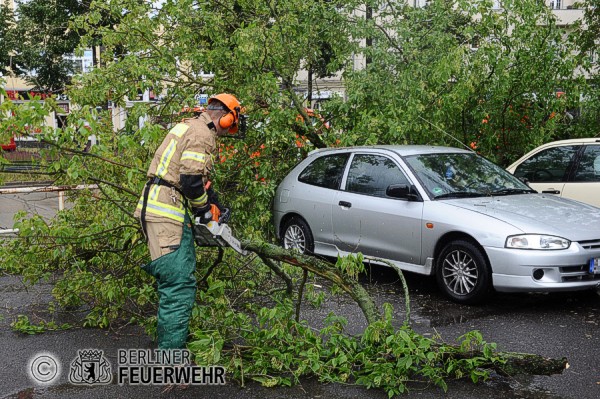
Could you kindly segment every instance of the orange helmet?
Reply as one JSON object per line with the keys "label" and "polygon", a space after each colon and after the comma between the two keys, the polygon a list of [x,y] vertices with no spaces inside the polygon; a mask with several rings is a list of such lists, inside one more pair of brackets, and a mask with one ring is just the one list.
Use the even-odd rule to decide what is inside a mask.
{"label": "orange helmet", "polygon": [[218,123],[221,128],[228,129],[229,133],[234,134],[238,132],[238,130],[240,119],[240,115],[242,111],[240,102],[233,95],[225,93],[222,93],[212,96],[208,99],[208,108],[210,111],[210,104],[216,100],[223,104],[227,109],[230,112],[220,118]]}

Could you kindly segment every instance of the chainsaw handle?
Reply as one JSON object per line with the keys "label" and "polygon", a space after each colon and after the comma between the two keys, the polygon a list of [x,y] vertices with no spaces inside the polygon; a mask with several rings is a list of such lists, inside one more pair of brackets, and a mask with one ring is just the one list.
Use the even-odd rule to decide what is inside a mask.
{"label": "chainsaw handle", "polygon": [[231,214],[230,208],[223,208],[220,213],[220,218],[219,216],[218,221],[221,225],[221,223],[226,223],[230,220]]}

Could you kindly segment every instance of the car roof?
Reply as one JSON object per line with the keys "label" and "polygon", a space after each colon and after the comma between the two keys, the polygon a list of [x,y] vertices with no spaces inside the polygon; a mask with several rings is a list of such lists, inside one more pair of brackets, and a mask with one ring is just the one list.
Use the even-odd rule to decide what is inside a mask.
{"label": "car roof", "polygon": [[543,144],[534,148],[526,153],[506,168],[510,173],[514,173],[515,169],[526,159],[532,156],[533,154],[541,152],[543,150],[554,147],[558,147],[570,145],[600,143],[600,137],[592,137],[590,138],[578,138],[562,140],[554,141]]}
{"label": "car roof", "polygon": [[589,138],[578,138],[562,140],[554,141],[541,145],[536,148],[539,148],[543,146],[555,146],[559,145],[578,144],[585,143],[583,144],[592,143],[600,143],[600,137],[593,137]]}
{"label": "car roof", "polygon": [[359,146],[347,147],[325,148],[314,150],[309,153],[309,156],[320,154],[328,152],[333,153],[340,152],[368,150],[366,151],[381,150],[392,151],[402,156],[444,153],[474,153],[473,151],[469,150],[452,147],[440,146],[412,145],[377,145],[375,146]]}

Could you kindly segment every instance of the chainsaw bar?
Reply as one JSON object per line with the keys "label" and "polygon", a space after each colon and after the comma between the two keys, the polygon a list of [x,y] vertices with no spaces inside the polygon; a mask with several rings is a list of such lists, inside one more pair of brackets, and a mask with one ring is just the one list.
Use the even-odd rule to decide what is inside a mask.
{"label": "chainsaw bar", "polygon": [[200,224],[200,217],[196,217],[194,225],[194,234],[197,245],[205,247],[230,247],[243,256],[249,255],[247,251],[241,248],[241,242],[233,236],[231,228],[225,223],[220,224],[215,221],[211,221],[207,224]]}

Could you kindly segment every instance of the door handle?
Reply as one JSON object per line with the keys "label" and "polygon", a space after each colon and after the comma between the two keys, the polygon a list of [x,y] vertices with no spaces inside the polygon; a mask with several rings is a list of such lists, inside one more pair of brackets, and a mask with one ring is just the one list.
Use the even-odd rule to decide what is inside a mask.
{"label": "door handle", "polygon": [[349,202],[345,201],[339,201],[338,205],[344,207],[350,208],[353,205]]}
{"label": "door handle", "polygon": [[558,190],[543,190],[542,193],[555,194],[560,194],[560,191]]}

